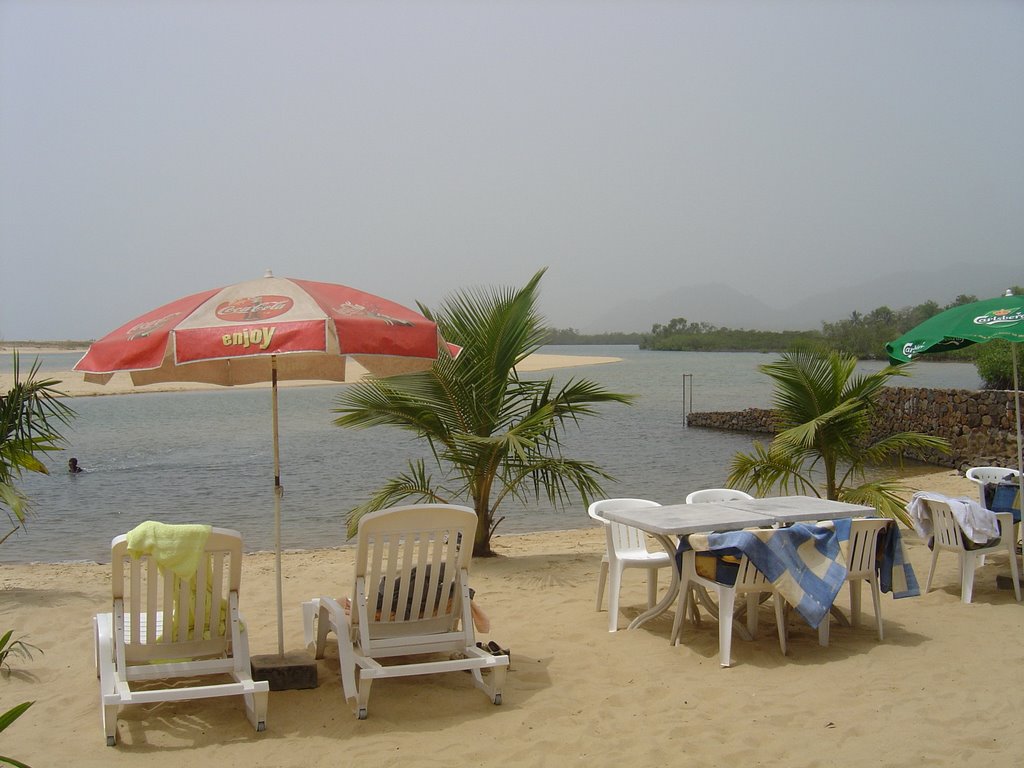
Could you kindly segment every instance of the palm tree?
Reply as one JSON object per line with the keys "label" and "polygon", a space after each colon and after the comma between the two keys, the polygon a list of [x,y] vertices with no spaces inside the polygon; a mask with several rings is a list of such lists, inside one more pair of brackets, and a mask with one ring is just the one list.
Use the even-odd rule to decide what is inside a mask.
{"label": "palm tree", "polygon": [[591,497],[602,493],[601,482],[612,478],[596,464],[562,455],[564,429],[606,402],[630,403],[633,396],[611,393],[589,380],[572,380],[556,391],[552,379],[521,379],[515,367],[544,344],[545,324],[536,310],[538,284],[545,270],[540,271],[521,289],[466,290],[445,301],[436,315],[421,306],[421,311],[437,323],[445,339],[463,348],[457,359],[439,359],[429,371],[385,379],[368,378],[348,388],[336,401],[337,425],[347,427],[395,426],[413,432],[428,442],[442,476],[436,483],[422,460],[410,462],[408,471],[387,481],[368,501],[348,514],[350,533],[362,514],[405,500],[443,502],[469,497],[478,516],[473,555],[491,555],[490,538],[502,519],[496,516],[500,504],[508,498],[546,497],[554,506],[565,506],[576,490],[586,505]]}
{"label": "palm tree", "polygon": [[891,366],[871,374],[855,375],[856,358],[834,350],[786,353],[777,362],[760,366],[762,371],[775,380],[774,407],[778,432],[768,447],[757,441],[751,454],[739,453],[734,456],[727,484],[766,495],[778,487],[782,491],[821,496],[820,482],[826,498],[873,506],[883,514],[909,524],[901,497],[909,490],[890,480],[865,481],[866,468],[883,464],[909,447],[948,450],[948,442],[941,438],[908,431],[872,440],[870,432],[874,397],[891,377],[907,375],[903,369]]}
{"label": "palm tree", "polygon": [[11,389],[0,397],[0,507],[7,512],[12,528],[0,540],[1,544],[24,525],[29,501],[14,485],[25,470],[47,474],[47,468],[40,458],[41,454],[59,449],[63,439],[58,424],[69,424],[75,412],[58,399],[59,394],[54,388],[60,381],[39,378],[39,364],[38,359],[31,367],[27,378],[22,381],[19,370],[19,358],[16,351],[13,356],[14,383]]}

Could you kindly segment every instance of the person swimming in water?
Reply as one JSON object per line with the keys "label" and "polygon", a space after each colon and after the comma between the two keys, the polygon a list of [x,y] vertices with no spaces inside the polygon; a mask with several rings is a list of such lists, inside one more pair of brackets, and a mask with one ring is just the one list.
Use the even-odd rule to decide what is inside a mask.
{"label": "person swimming in water", "polygon": [[83,472],[83,470],[78,464],[77,458],[71,457],[68,462],[68,472],[72,474],[77,474]]}

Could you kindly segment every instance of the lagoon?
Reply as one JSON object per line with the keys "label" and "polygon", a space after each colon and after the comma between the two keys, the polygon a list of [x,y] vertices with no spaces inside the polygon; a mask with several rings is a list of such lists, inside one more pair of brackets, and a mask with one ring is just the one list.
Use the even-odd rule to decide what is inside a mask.
{"label": "lagoon", "polygon": [[[109,561],[109,540],[148,518],[171,523],[202,522],[241,530],[248,550],[273,548],[273,465],[269,389],[228,389],[177,393],[144,392],[136,394],[78,398],[69,401],[79,415],[67,431],[68,449],[52,458],[50,475],[25,474],[20,487],[35,503],[27,531],[13,536],[0,549],[0,562]],[[576,457],[596,462],[617,478],[605,486],[609,496],[637,496],[666,503],[682,501],[689,491],[723,484],[733,453],[750,449],[752,436],[684,426],[683,375],[688,375],[686,399],[696,412],[770,406],[772,382],[756,368],[777,355],[749,353],[653,352],[627,346],[550,346],[544,353],[615,356],[622,362],[565,368],[530,376],[553,375],[558,383],[573,377],[588,377],[615,391],[635,393],[638,401],[632,406],[609,406],[569,431],[565,449]],[[430,458],[426,448],[401,431],[388,429],[352,430],[333,426],[332,402],[343,385],[283,388],[280,393],[281,475],[285,491],[282,506],[282,546],[288,550],[345,545],[345,514],[414,457]],[[542,502],[504,502],[498,535],[589,527],[585,507],[578,501],[563,511]],[[911,377],[898,382],[906,386],[976,388],[980,385],[973,365],[960,363],[914,363]],[[44,371],[69,370],[80,354],[40,355]],[[86,472],[71,476],[63,469],[69,456],[76,456]],[[882,362],[862,363],[863,370],[878,370]]]}

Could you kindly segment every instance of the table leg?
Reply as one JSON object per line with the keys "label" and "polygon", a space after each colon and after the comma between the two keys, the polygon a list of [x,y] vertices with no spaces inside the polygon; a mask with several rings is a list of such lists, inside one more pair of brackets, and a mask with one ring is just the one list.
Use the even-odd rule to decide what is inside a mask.
{"label": "table leg", "polygon": [[676,553],[676,545],[669,536],[655,534],[651,534],[663,547],[672,560],[673,565],[670,569],[671,579],[666,595],[655,605],[639,615],[628,625],[627,630],[636,629],[650,619],[666,611],[677,600],[680,581],[680,576],[678,568],[674,566]]}

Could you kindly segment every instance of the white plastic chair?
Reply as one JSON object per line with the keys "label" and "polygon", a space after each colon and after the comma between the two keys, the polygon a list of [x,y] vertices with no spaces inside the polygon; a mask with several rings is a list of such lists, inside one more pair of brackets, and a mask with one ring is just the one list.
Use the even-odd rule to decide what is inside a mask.
{"label": "white plastic chair", "polygon": [[[252,679],[247,633],[238,609],[242,546],[241,536],[237,531],[213,528],[195,574],[191,579],[180,578],[147,553],[136,558],[129,555],[125,534],[112,540],[112,579],[113,611],[95,615],[94,624],[103,726],[108,746],[116,745],[118,708],[122,705],[142,704],[236,695],[243,695],[248,718],[257,731],[264,731],[270,683]],[[205,677],[229,675],[235,682],[225,683]],[[147,681],[147,687],[138,690],[132,685],[137,681]],[[195,678],[194,682],[182,686],[181,681]]]}
{"label": "white plastic chair", "polygon": [[849,584],[851,608],[850,622],[853,627],[859,626],[861,614],[861,582],[867,582],[870,587],[879,641],[883,640],[883,629],[881,611],[880,591],[876,568],[877,546],[879,533],[893,522],[883,518],[859,518],[852,521],[849,539],[846,552],[847,573],[846,580]]}
{"label": "white plastic chair", "polygon": [[985,496],[985,486],[988,484],[997,484],[1010,475],[1015,483],[1019,479],[1019,473],[1017,470],[1000,467],[984,466],[982,467],[972,467],[967,470],[966,474],[966,478],[976,483],[978,486],[979,497],[981,505],[987,508]]}
{"label": "white plastic chair", "polygon": [[[731,650],[733,623],[737,596],[746,596],[747,629],[752,638],[756,638],[758,626],[758,608],[761,595],[767,593],[774,596],[774,608],[780,647],[784,656],[787,652],[784,602],[764,575],[743,555],[740,559],[735,583],[731,585],[701,576],[696,569],[696,554],[693,550],[684,552],[678,605],[670,639],[671,644],[679,644],[686,613],[690,609],[693,596],[693,587],[698,586],[708,590],[714,590],[718,598],[719,642],[720,665],[728,668],[731,664]],[[826,629],[823,645],[827,645],[827,619],[821,622]]]}
{"label": "white plastic chair", "polygon": [[1007,553],[1011,571],[1016,599],[1019,603],[1021,599],[1016,553],[1012,534],[1013,526],[1012,515],[1008,513],[996,513],[1000,534],[998,541],[989,545],[978,545],[970,549],[966,547],[963,533],[948,504],[942,501],[929,499],[925,502],[929,509],[933,530],[934,539],[931,563],[926,583],[925,592],[930,591],[939,551],[946,550],[956,553],[960,562],[962,587],[962,602],[971,604],[975,572],[984,555],[999,552]]}
{"label": "white plastic chair", "polygon": [[[370,688],[375,679],[468,670],[476,687],[484,691],[494,704],[500,704],[509,660],[507,655],[494,655],[476,646],[469,594],[468,575],[477,516],[471,508],[444,504],[420,504],[385,509],[362,516],[358,525],[354,590],[348,607],[329,597],[319,597],[302,604],[305,643],[322,659],[329,632],[336,633],[342,685],[346,699],[354,702],[357,718],[366,719]],[[424,654],[441,655],[443,659],[423,658]],[[396,657],[421,657],[399,661]]]}
{"label": "white plastic chair", "polygon": [[656,501],[628,498],[617,498],[593,502],[588,509],[589,516],[604,525],[606,534],[606,551],[600,567],[596,609],[600,612],[606,583],[608,587],[609,632],[617,632],[619,595],[623,571],[628,568],[642,568],[648,571],[648,608],[653,607],[656,601],[659,568],[676,566],[666,551],[650,552],[647,547],[646,535],[637,528],[608,520],[602,516],[602,512],[619,509],[634,509],[660,506]]}
{"label": "white plastic chair", "polygon": [[723,488],[714,488],[695,491],[688,494],[685,500],[686,504],[708,502],[721,502],[739,500],[750,500],[755,498],[751,495],[739,490]]}

